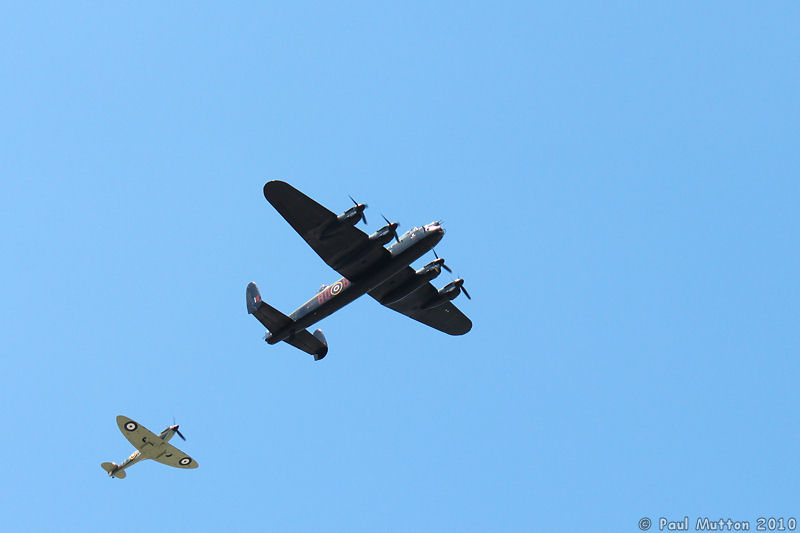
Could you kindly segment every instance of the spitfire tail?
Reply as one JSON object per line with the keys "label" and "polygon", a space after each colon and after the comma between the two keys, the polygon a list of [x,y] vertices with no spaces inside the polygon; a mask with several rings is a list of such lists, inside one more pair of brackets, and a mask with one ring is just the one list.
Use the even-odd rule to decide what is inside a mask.
{"label": "spitfire tail", "polygon": [[114,463],[110,462],[105,462],[100,465],[108,473],[110,477],[112,476],[117,478],[122,479],[126,477],[126,472],[123,470],[117,470],[118,466]]}

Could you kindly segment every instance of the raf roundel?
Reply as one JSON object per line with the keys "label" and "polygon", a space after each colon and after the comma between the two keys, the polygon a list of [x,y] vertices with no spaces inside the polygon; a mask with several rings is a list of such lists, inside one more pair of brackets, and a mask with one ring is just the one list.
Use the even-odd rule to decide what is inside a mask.
{"label": "raf roundel", "polygon": [[125,429],[128,431],[135,431],[138,427],[138,426],[135,422],[131,421],[130,421],[125,424]]}
{"label": "raf roundel", "polygon": [[192,461],[192,459],[188,457],[183,457],[183,458],[179,460],[179,464],[183,465],[184,466],[189,465]]}
{"label": "raf roundel", "polygon": [[332,295],[336,295],[337,294],[341,291],[343,287],[341,282],[336,282],[335,284],[331,286],[330,291]]}

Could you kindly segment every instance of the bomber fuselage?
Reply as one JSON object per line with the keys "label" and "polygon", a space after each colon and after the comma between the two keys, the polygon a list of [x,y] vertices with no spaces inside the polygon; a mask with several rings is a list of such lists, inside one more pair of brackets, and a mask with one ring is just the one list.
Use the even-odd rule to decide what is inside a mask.
{"label": "bomber fuselage", "polygon": [[[425,226],[413,228],[405,234],[395,243],[387,248],[389,255],[357,279],[342,278],[321,290],[307,302],[289,315],[293,322],[286,328],[276,332],[268,333],[265,340],[270,344],[275,344],[288,338],[296,331],[303,330],[333,313],[386,281],[429,251],[442,239],[445,230],[435,221]],[[354,255],[354,261],[359,256]]]}

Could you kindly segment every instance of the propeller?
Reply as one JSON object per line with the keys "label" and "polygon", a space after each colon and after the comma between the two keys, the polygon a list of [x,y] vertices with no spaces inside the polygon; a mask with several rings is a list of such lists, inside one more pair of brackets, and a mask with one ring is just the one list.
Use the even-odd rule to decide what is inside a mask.
{"label": "propeller", "polygon": [[[462,291],[469,300],[471,300],[471,297],[468,292],[464,286],[464,280],[460,278],[455,281],[459,284]],[[450,273],[454,272],[442,262],[441,267],[448,271]],[[439,257],[435,250],[436,249],[432,249],[434,256],[438,261]]]}
{"label": "propeller", "polygon": [[363,205],[363,209],[361,211],[361,220],[365,223],[363,224],[367,225],[367,220],[365,216],[364,211],[368,206],[367,204],[360,204],[350,195],[348,195],[351,200],[356,206],[357,207]]}
{"label": "propeller", "polygon": [[464,286],[463,281],[464,281],[462,278],[461,283],[461,287],[460,287],[462,291],[469,300],[471,300],[471,297]]}
{"label": "propeller", "polygon": [[399,238],[397,232],[397,228],[399,225],[399,223],[392,223],[381,213],[382,218],[385,220],[391,231],[393,235],[396,242],[399,242]]}
{"label": "propeller", "polygon": [[[447,272],[452,273],[453,271],[442,262],[441,267],[445,269]],[[434,255],[437,260],[439,259],[439,257],[435,250],[436,249],[431,250],[433,251]]]}
{"label": "propeller", "polygon": [[176,424],[175,418],[173,415],[173,425],[172,429],[176,432],[175,433],[179,435],[181,439],[186,440],[185,438],[180,432],[178,428],[180,427]]}

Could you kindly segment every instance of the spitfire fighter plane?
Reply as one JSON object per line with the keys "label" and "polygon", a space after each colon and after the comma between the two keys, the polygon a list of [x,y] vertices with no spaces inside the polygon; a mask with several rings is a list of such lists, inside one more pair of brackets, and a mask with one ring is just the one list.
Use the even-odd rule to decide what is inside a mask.
{"label": "spitfire fighter plane", "polygon": [[126,477],[125,469],[138,462],[145,459],[153,459],[164,464],[178,468],[192,469],[198,467],[197,462],[180,450],[167,442],[176,434],[185,441],[184,436],[180,433],[178,425],[169,426],[157,435],[125,416],[119,415],[116,419],[121,432],[137,450],[119,465],[111,462],[105,462],[100,465],[109,475],[121,479]]}
{"label": "spitfire fighter plane", "polygon": [[[375,233],[368,235],[354,226],[360,221],[366,222],[364,211],[367,206],[351,199],[355,205],[338,216],[287,183],[278,180],[265,183],[264,196],[323,260],[343,277],[329,286],[324,285],[316,295],[288,316],[264,302],[255,283],[251,282],[246,288],[247,311],[255,316],[268,330],[265,339],[270,345],[283,341],[314,356],[318,361],[327,355],[328,344],[320,328],[312,334],[306,328],[319,321],[366,293],[383,305],[431,327],[452,335],[463,335],[471,329],[472,323],[451,301],[462,292],[469,298],[462,279],[457,279],[438,290],[429,282],[440,274],[442,269],[452,272],[437,255],[435,260],[416,270],[408,266],[433,248],[443,238],[444,230],[439,222],[433,222],[421,227],[415,227],[398,238],[396,222],[389,222]],[[386,248],[393,238],[396,242]]]}

